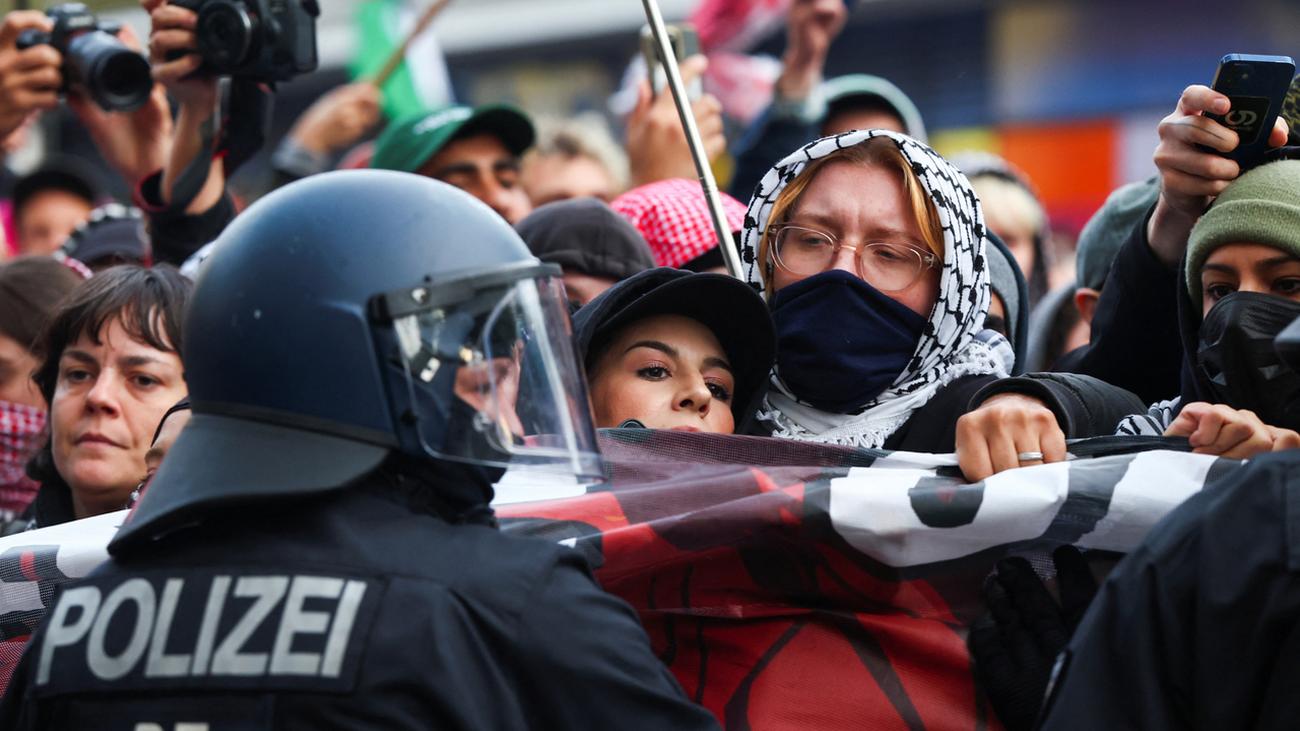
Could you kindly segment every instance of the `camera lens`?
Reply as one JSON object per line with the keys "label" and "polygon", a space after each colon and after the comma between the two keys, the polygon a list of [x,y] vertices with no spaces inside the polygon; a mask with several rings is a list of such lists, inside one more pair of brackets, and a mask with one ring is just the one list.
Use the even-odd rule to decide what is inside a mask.
{"label": "camera lens", "polygon": [[103,31],[97,30],[78,35],[68,43],[66,57],[70,70],[70,81],[83,87],[99,106],[110,111],[130,111],[140,107],[148,98],[153,86],[148,62],[139,54],[130,50],[116,37]]}
{"label": "camera lens", "polygon": [[213,2],[205,5],[199,17],[197,33],[199,46],[203,56],[217,72],[230,73],[247,60],[255,35],[257,20],[247,12],[243,2]]}
{"label": "camera lens", "polygon": [[136,109],[146,100],[152,87],[152,80],[148,63],[136,53],[127,52],[113,55],[105,59],[99,73],[99,86],[104,96],[113,100],[116,109]]}

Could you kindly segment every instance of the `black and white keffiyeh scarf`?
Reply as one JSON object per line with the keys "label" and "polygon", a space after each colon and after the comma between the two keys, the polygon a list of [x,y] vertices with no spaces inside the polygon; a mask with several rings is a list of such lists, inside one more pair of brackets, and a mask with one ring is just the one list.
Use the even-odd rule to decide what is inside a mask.
{"label": "black and white keffiyeh scarf", "polygon": [[771,391],[759,413],[759,419],[773,428],[773,436],[861,447],[879,447],[940,389],[961,376],[985,374],[1007,376],[1006,364],[1012,360],[1010,344],[1000,336],[975,338],[982,331],[990,295],[985,259],[985,224],[979,200],[964,175],[929,147],[905,135],[878,129],[854,131],[813,141],[780,161],[761,179],[747,209],[741,247],[745,279],[766,297],[763,270],[771,263],[758,260],[759,244],[775,201],[783,189],[811,161],[877,137],[887,137],[896,144],[936,206],[944,233],[944,261],[938,298],[911,360],[893,384],[856,414],[844,415],[821,411],[799,400],[774,372]]}

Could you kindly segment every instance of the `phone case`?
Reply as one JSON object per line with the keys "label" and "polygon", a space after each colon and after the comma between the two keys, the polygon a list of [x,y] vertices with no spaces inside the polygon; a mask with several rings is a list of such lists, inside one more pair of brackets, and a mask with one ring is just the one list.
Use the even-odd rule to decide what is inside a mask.
{"label": "phone case", "polygon": [[1207,114],[1207,116],[1234,130],[1240,137],[1239,146],[1224,155],[1239,163],[1243,170],[1253,167],[1268,159],[1269,152],[1268,139],[1295,73],[1295,63],[1290,57],[1246,54],[1228,54],[1221,59],[1212,87],[1230,98],[1232,107],[1226,115]]}

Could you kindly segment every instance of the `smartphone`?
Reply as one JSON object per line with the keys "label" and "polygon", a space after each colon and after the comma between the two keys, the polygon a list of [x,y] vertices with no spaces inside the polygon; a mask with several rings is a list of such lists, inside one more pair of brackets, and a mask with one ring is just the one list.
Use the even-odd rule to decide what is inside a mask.
{"label": "smartphone", "polygon": [[1228,54],[1221,59],[1212,87],[1229,98],[1231,103],[1230,111],[1223,115],[1205,115],[1236,131],[1240,139],[1238,147],[1223,155],[1238,162],[1243,172],[1269,159],[1268,139],[1281,109],[1295,72],[1295,63],[1291,57],[1281,56],[1240,54]]}
{"label": "smartphone", "polygon": [[[640,30],[641,50],[646,65],[652,93],[657,96],[667,85],[667,76],[659,57],[658,49],[650,26],[646,25]],[[665,25],[665,27],[674,55],[679,64],[685,59],[700,52],[697,32],[691,24]],[[697,79],[686,85],[688,96],[693,102],[702,95],[702,81]]]}

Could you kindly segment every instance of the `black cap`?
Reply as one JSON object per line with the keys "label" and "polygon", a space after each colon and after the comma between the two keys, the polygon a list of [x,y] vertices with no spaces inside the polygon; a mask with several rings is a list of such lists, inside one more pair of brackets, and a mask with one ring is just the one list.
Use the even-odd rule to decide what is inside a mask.
{"label": "black cap", "polygon": [[92,268],[123,263],[147,264],[149,260],[149,247],[142,214],[138,209],[125,207],[119,204],[108,204],[92,211],[90,218],[72,233],[61,249],[64,256],[75,259]]}
{"label": "black cap", "polygon": [[717,338],[733,368],[735,391],[731,406],[737,432],[741,431],[759,407],[775,361],[775,333],[767,305],[748,284],[724,274],[698,273],[662,267],[639,273],[617,284],[577,311],[573,318],[575,338],[589,371],[601,349],[626,326],[651,316],[672,314],[684,316],[704,324]]}
{"label": "black cap", "polygon": [[606,277],[619,281],[655,266],[653,256],[643,236],[633,225],[603,202],[594,198],[575,198],[546,204],[536,209],[517,224],[516,229],[534,255],[544,262],[559,264],[565,271],[574,270],[591,276]]}

